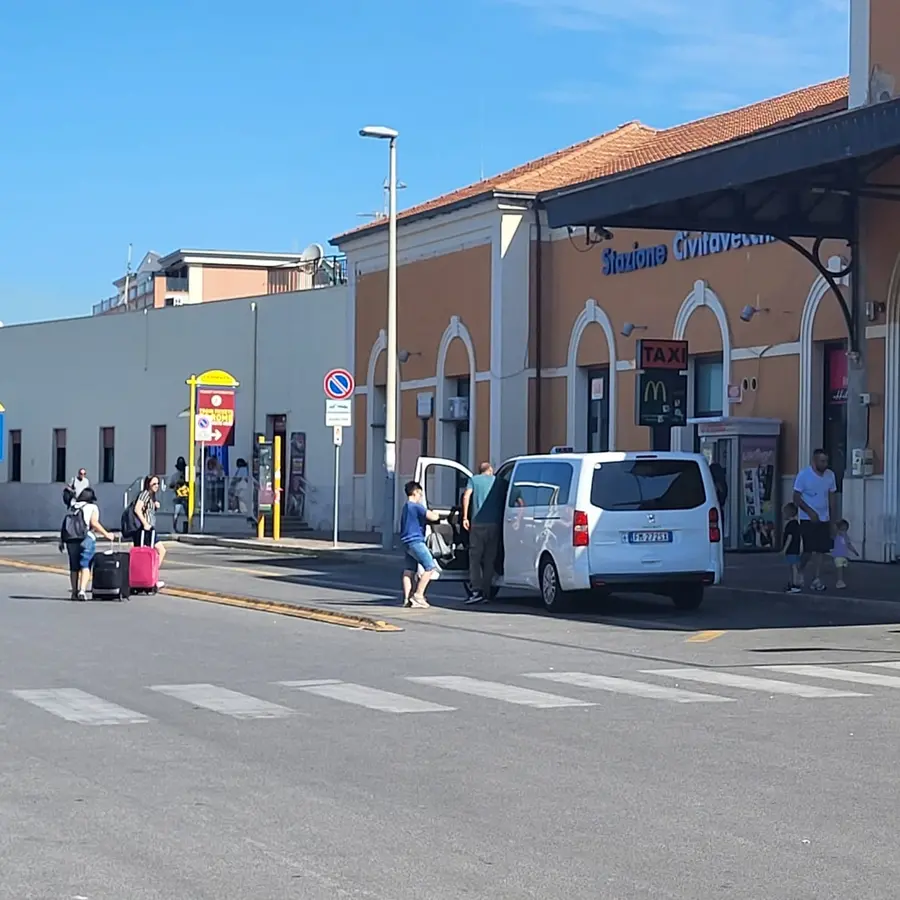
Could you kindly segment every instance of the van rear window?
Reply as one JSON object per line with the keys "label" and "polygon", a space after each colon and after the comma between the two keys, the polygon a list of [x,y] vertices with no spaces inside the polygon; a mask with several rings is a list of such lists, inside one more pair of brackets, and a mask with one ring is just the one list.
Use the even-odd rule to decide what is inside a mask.
{"label": "van rear window", "polygon": [[591,502],[593,506],[613,511],[690,510],[703,505],[706,501],[706,492],[700,468],[695,460],[649,459],[638,459],[598,464],[594,469],[591,492]]}

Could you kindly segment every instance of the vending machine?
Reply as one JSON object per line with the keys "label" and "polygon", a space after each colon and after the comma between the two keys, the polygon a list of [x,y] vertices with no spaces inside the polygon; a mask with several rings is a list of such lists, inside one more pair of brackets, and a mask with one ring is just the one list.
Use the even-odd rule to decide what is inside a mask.
{"label": "vending machine", "polygon": [[781,420],[763,418],[713,417],[689,419],[689,424],[696,426],[701,450],[711,465],[717,462],[724,470],[728,492],[723,511],[723,538],[726,551],[779,552],[781,548],[782,518],[780,455]]}

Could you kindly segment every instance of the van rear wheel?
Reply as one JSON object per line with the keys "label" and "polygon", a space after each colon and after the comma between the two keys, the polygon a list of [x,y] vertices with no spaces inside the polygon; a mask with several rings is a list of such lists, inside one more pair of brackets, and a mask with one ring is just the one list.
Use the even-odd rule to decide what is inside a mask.
{"label": "van rear wheel", "polygon": [[703,585],[686,585],[674,590],[670,596],[676,608],[680,610],[689,611],[698,609],[702,604],[704,597],[704,589]]}
{"label": "van rear wheel", "polygon": [[554,613],[562,613],[570,611],[573,605],[573,597],[570,593],[564,592],[561,588],[557,569],[554,562],[549,556],[545,556],[541,563],[539,571],[539,579],[541,598],[546,611]]}

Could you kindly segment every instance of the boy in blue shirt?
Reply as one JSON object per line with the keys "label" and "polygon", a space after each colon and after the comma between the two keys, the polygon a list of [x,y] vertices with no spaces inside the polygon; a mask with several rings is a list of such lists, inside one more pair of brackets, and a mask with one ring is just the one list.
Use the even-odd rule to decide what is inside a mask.
{"label": "boy in blue shirt", "polygon": [[[400,521],[400,539],[406,552],[402,578],[404,607],[427,608],[429,605],[424,595],[425,589],[437,570],[437,565],[425,542],[425,533],[426,523],[439,521],[439,513],[427,510],[423,502],[423,488],[417,481],[410,481],[405,486],[406,501],[402,509]],[[417,581],[415,594],[413,592],[413,580],[420,565],[424,571]]]}

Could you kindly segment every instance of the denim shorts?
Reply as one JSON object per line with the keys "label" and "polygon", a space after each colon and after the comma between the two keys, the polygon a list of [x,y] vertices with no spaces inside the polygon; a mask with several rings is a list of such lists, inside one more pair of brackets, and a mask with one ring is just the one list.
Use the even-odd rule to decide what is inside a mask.
{"label": "denim shorts", "polygon": [[420,564],[424,571],[432,571],[437,569],[437,565],[431,552],[423,541],[416,542],[404,545],[406,552],[404,562],[404,571],[409,572],[416,572]]}
{"label": "denim shorts", "polygon": [[69,568],[70,572],[75,572],[81,569],[86,569],[90,568],[96,552],[96,539],[90,534],[80,541],[70,541],[66,543],[66,547],[69,560]]}
{"label": "denim shorts", "polygon": [[801,560],[801,555],[786,555],[785,558],[787,564],[792,566],[800,564]]}

